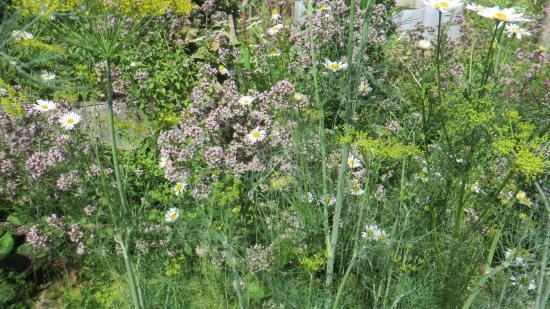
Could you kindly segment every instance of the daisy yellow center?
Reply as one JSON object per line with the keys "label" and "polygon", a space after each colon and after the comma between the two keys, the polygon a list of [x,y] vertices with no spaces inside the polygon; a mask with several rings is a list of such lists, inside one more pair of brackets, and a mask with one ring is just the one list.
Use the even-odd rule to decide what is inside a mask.
{"label": "daisy yellow center", "polygon": [[441,8],[445,9],[449,7],[449,3],[445,1],[440,1],[442,2],[435,3],[434,7],[435,9],[439,9]]}
{"label": "daisy yellow center", "polygon": [[521,276],[518,281],[521,285],[526,285],[527,283],[527,278],[523,276]]}
{"label": "daisy yellow center", "polygon": [[50,107],[47,105],[42,105],[39,107],[43,110],[46,110]]}
{"label": "daisy yellow center", "polygon": [[359,187],[354,187],[353,190],[353,192],[359,192],[360,188],[359,190]]}
{"label": "daisy yellow center", "polygon": [[508,16],[504,13],[502,12],[498,12],[494,14],[494,16],[495,18],[503,21],[507,21],[508,20]]}
{"label": "daisy yellow center", "polygon": [[250,104],[250,100],[248,99],[244,99],[243,102],[244,105],[249,105]]}
{"label": "daisy yellow center", "polygon": [[182,184],[177,184],[175,187],[177,191],[178,189],[178,191],[183,189],[183,185]]}
{"label": "daisy yellow center", "polygon": [[320,7],[319,10],[323,11],[328,9],[326,5],[325,7],[324,5]]}
{"label": "daisy yellow center", "polygon": [[523,33],[524,31],[523,29],[519,28],[514,28],[513,27],[512,32],[517,33]]}
{"label": "daisy yellow center", "polygon": [[337,63],[331,63],[330,66],[330,68],[334,70],[338,70],[340,67],[341,66]]}
{"label": "daisy yellow center", "polygon": [[368,236],[372,236],[371,237],[375,235],[373,234],[375,234],[373,230],[368,230],[367,232]]}
{"label": "daisy yellow center", "polygon": [[66,123],[67,121],[67,124],[72,124],[76,121],[73,119],[67,119]]}
{"label": "daisy yellow center", "polygon": [[170,214],[170,218],[175,220],[176,218],[177,220],[177,213],[174,212]]}
{"label": "daisy yellow center", "polygon": [[388,239],[387,238],[383,233],[381,236],[380,234],[380,240],[384,241]]}
{"label": "daisy yellow center", "polygon": [[222,65],[221,64],[218,68],[219,71],[224,71],[225,69],[226,68]]}
{"label": "daisy yellow center", "polygon": [[261,135],[262,134],[258,131],[254,131],[253,130],[252,135],[254,138],[259,138]]}

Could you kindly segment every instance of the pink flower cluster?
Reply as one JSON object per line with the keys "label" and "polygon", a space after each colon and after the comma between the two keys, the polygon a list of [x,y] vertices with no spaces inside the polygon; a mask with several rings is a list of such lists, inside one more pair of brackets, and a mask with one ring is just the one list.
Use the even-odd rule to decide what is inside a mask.
{"label": "pink flower cluster", "polygon": [[[171,181],[185,178],[200,166],[212,170],[220,170],[232,173],[238,177],[248,172],[258,172],[266,170],[267,166],[288,169],[288,161],[284,156],[276,153],[292,145],[291,133],[295,123],[289,120],[292,112],[300,109],[307,101],[295,96],[294,86],[288,81],[280,81],[266,91],[262,92],[251,90],[240,92],[235,82],[229,79],[220,85],[215,77],[215,70],[205,68],[200,71],[205,75],[203,80],[191,93],[191,105],[182,115],[177,128],[162,132],[158,139],[164,164],[166,178]],[[265,131],[265,138],[257,142],[250,142],[249,133],[256,128]],[[240,101],[245,96],[252,98],[252,103],[243,105]]]}

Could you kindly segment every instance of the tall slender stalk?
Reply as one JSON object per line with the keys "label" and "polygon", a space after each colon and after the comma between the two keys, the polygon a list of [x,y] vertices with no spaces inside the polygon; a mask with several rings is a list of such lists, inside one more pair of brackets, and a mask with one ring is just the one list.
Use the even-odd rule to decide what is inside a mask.
{"label": "tall slender stalk", "polygon": [[108,119],[109,123],[109,129],[111,142],[111,146],[113,165],[115,173],[116,183],[117,188],[119,195],[120,200],[122,207],[123,215],[126,219],[130,220],[128,203],[126,197],[124,190],[120,169],[118,159],[118,153],[117,149],[116,136],[114,124],[114,116],[112,96],[113,96],[112,81],[110,64],[110,60],[108,58],[106,61],[106,66],[105,70],[107,82],[106,84],[107,90]]}
{"label": "tall slender stalk", "polygon": [[333,308],[334,309],[338,308],[339,303],[346,283],[349,276],[351,272],[355,265],[356,260],[358,255],[360,240],[360,234],[362,226],[364,213],[365,205],[369,203],[369,194],[368,190],[370,186],[370,176],[367,176],[367,180],[364,187],[364,191],[365,191],[363,200],[360,204],[358,219],[357,220],[355,233],[354,238],[354,244],[352,256],[347,269],[341,281],[334,301]]}
{"label": "tall slender stalk", "polygon": [[[337,193],[335,211],[332,222],[332,228],[330,242],[330,246],[327,259],[327,267],[326,280],[327,298],[325,304],[326,308],[330,308],[332,304],[332,291],[334,264],[340,224],[340,220],[343,203],[344,185],[345,175],[348,165],[347,163],[349,154],[349,144],[345,143],[342,147],[341,161],[338,176]],[[347,78],[347,87],[346,103],[346,123],[350,123],[353,112],[352,95],[353,83],[352,78],[354,70],[353,60],[355,9],[355,1],[350,1],[350,14],[348,27],[347,60],[349,64]]]}
{"label": "tall slender stalk", "polygon": [[[535,308],[540,309],[544,308],[547,300],[547,296],[543,297],[542,291],[544,283],[544,279],[546,271],[548,259],[548,253],[550,245],[550,207],[543,191],[539,184],[535,182],[535,185],[539,194],[541,197],[544,204],[546,213],[547,221],[547,230],[544,244],[542,250],[542,256],[540,265],[539,276],[537,281],[536,302]],[[547,283],[547,286],[550,286],[550,283]]]}
{"label": "tall slender stalk", "polygon": [[[481,95],[482,97],[485,93],[485,87],[489,77],[491,68],[492,66],[492,57],[494,49],[494,44],[497,38],[497,34],[501,23],[500,21],[496,21],[495,26],[490,44],[485,58],[484,65],[484,70],[482,78],[481,89]],[[503,27],[501,28],[504,28],[504,24]]]}
{"label": "tall slender stalk", "polygon": [[[442,12],[438,10],[438,29],[437,38],[436,59],[436,76],[437,92],[437,96],[438,104],[442,103],[441,102],[441,86],[440,82],[441,76],[440,70],[441,65],[441,61],[442,41],[441,43],[442,37],[442,33],[441,29],[442,25]],[[429,113],[431,114],[431,104],[430,107]]]}
{"label": "tall slender stalk", "polygon": [[141,294],[138,290],[129,252],[129,246],[131,239],[131,235],[132,231],[131,226],[131,219],[128,204],[124,190],[118,159],[116,137],[114,123],[113,98],[112,80],[111,73],[110,60],[107,56],[105,69],[106,77],[108,116],[109,128],[111,143],[113,165],[115,173],[116,183],[122,209],[122,213],[127,226],[126,240],[120,239],[120,243],[123,253],[126,268],[130,286],[133,303],[136,309],[140,309],[144,307],[144,303]]}
{"label": "tall slender stalk", "polygon": [[[309,0],[308,3],[308,28],[310,48],[310,56],[312,60],[312,70],[314,97],[315,102],[317,102],[319,120],[318,127],[322,173],[322,192],[324,197],[326,197],[328,193],[327,157],[326,150],[325,122],[324,103],[320,98],[319,90],[318,71],[317,72],[318,62],[316,52],[314,47],[313,22],[313,0]],[[325,243],[327,251],[330,249],[329,230],[329,216],[327,207],[323,207],[325,235]]]}

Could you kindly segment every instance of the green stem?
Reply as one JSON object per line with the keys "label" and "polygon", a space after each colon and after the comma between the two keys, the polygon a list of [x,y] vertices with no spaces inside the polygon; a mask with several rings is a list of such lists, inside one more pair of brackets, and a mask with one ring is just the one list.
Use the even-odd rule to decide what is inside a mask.
{"label": "green stem", "polygon": [[224,237],[219,233],[212,227],[211,228],[212,232],[222,243],[227,261],[232,270],[234,278],[234,285],[239,303],[240,309],[246,309],[247,305],[244,299],[242,290],[240,282],[241,282],[240,276],[236,267],[237,263],[235,258],[231,252],[231,248],[228,242],[225,237]]}
{"label": "green stem", "polygon": [[349,154],[349,145],[345,144],[342,150],[342,157],[338,177],[338,183],[335,210],[332,223],[332,229],[330,243],[330,248],[327,259],[327,268],[326,287],[328,291],[326,306],[326,308],[330,308],[332,303],[332,295],[331,291],[332,287],[333,279],[334,264],[340,224],[340,220],[343,203],[344,183],[345,174],[347,170],[347,162]]}
{"label": "green stem", "polygon": [[500,23],[500,21],[497,21],[495,25],[495,29],[494,29],[491,41],[484,63],[484,70],[481,87],[481,95],[482,97],[485,93],[485,87],[489,77],[492,64],[493,46],[495,42]]}
{"label": "green stem", "polygon": [[125,194],[118,159],[118,155],[115,130],[114,119],[113,102],[112,98],[113,94],[111,74],[110,61],[106,59],[106,64],[107,94],[108,116],[109,126],[109,130],[111,142],[111,146],[113,165],[115,173],[117,189],[119,194],[120,201],[122,206],[123,216],[128,220],[130,220],[129,208]]}
{"label": "green stem", "polygon": [[[536,181],[535,184],[537,190],[541,197],[545,207],[547,219],[547,231],[544,244],[540,267],[538,280],[537,280],[536,303],[535,307],[536,309],[540,308],[541,309],[545,307],[547,296],[542,300],[542,291],[544,283],[544,276],[545,276],[548,259],[548,253],[550,245],[550,208],[548,202],[544,193],[539,184]],[[550,286],[550,284],[546,285]]]}
{"label": "green stem", "polygon": [[354,245],[352,256],[347,269],[341,281],[334,302],[333,309],[339,308],[338,307],[345,285],[350,274],[355,265],[356,260],[358,255],[360,240],[360,234],[362,226],[363,221],[364,207],[369,201],[369,195],[368,190],[370,177],[367,177],[367,181],[364,187],[364,198],[360,205],[358,220],[356,226],[355,234]]}
{"label": "green stem", "polygon": [[[436,68],[437,74],[436,78],[437,88],[437,94],[438,104],[442,103],[441,102],[441,86],[440,81],[441,77],[440,73],[441,59],[442,41],[441,43],[442,33],[441,29],[442,23],[442,12],[438,10],[438,30],[437,39],[436,60]],[[429,113],[431,114],[431,105]]]}
{"label": "green stem", "polygon": [[123,240],[121,234],[119,241],[122,251],[126,269],[129,281],[131,293],[132,300],[135,308],[140,309],[145,308],[142,305],[142,301],[140,301],[134,274],[128,246],[130,242],[131,234],[131,230],[128,228],[126,240]]}
{"label": "green stem", "polygon": [[[332,222],[332,227],[329,250],[327,260],[326,288],[327,292],[327,297],[325,305],[327,309],[331,307],[332,303],[332,292],[334,264],[340,224],[340,220],[343,204],[344,186],[345,174],[348,166],[347,164],[349,153],[349,146],[347,143],[342,146],[341,162],[338,177],[337,193],[335,211]],[[356,5],[355,1],[350,1],[350,13],[348,27],[347,57],[348,67],[348,72],[347,76],[348,86],[346,100],[346,122],[348,125],[351,121],[353,110],[352,97],[353,83],[351,79],[354,69],[353,62],[354,64],[353,53],[354,41],[355,5]]]}
{"label": "green stem", "polygon": [[467,157],[466,158],[466,162],[467,166],[464,171],[464,174],[462,178],[461,189],[459,195],[459,199],[457,209],[455,215],[455,237],[457,240],[460,238],[461,226],[463,218],[463,211],[465,202],[466,186],[469,180],[469,173],[472,168],[472,159],[475,152],[476,144],[475,142],[471,147]]}
{"label": "green stem", "polygon": [[470,307],[477,296],[480,290],[488,279],[492,276],[493,276],[500,272],[508,267],[509,263],[509,261],[505,261],[505,262],[500,265],[501,266],[496,267],[494,271],[486,274],[482,276],[476,284],[477,285],[473,288],[472,292],[466,301],[462,308],[462,309],[466,309],[470,308]]}
{"label": "green stem", "polygon": [[[322,187],[323,197],[327,197],[328,192],[327,158],[326,151],[325,122],[324,103],[320,98],[319,89],[318,73],[317,69],[318,65],[318,61],[316,57],[316,53],[314,48],[313,27],[313,0],[308,1],[308,13],[309,17],[308,26],[310,49],[310,55],[312,59],[312,69],[314,94],[314,98],[317,103],[319,121],[318,128],[321,160],[322,166]],[[329,232],[329,216],[327,207],[323,207],[325,235],[325,244],[328,251],[330,247]]]}
{"label": "green stem", "polygon": [[131,217],[123,186],[118,159],[116,139],[114,123],[113,100],[112,99],[113,94],[110,63],[110,59],[106,59],[106,79],[108,111],[109,130],[110,134],[113,165],[115,173],[117,188],[122,208],[123,216],[126,221],[128,228],[127,238],[125,242],[121,239],[120,243],[121,245],[124,257],[127,273],[129,280],[132,298],[135,308],[139,309],[143,308],[143,300],[136,284],[133,268],[131,262],[129,251],[129,245],[131,241]]}

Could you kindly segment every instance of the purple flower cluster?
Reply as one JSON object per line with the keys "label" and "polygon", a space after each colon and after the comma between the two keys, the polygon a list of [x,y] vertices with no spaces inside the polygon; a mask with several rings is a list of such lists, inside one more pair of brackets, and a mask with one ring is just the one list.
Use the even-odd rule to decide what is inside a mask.
{"label": "purple flower cluster", "polygon": [[0,151],[0,174],[6,174],[10,173],[13,169],[14,165],[12,160],[8,158],[7,154],[4,152]]}
{"label": "purple flower cluster", "polygon": [[64,228],[64,219],[63,217],[59,217],[55,214],[49,215],[46,219],[47,224],[55,230],[59,232],[63,232]]}
{"label": "purple flower cluster", "polygon": [[47,235],[43,235],[39,230],[37,225],[33,225],[29,230],[26,235],[26,241],[33,246],[40,249],[47,250],[51,247],[51,241]]}
{"label": "purple flower cluster", "polygon": [[[287,160],[281,157],[269,155],[275,150],[292,146],[291,130],[296,125],[286,117],[291,111],[300,109],[307,100],[294,98],[294,86],[288,81],[280,81],[265,92],[250,90],[246,93],[239,93],[236,83],[228,78],[221,86],[214,77],[215,71],[209,67],[200,70],[205,74],[203,81],[191,92],[191,105],[183,113],[178,127],[161,133],[158,140],[161,151],[161,158],[165,159],[165,177],[171,181],[186,178],[197,164],[213,169],[217,169],[232,173],[238,176],[248,172],[263,172],[267,166],[281,167]],[[266,132],[265,138],[255,143],[249,140],[248,135],[256,127]],[[240,99],[245,95],[253,98],[252,104],[240,104]]]}
{"label": "purple flower cluster", "polygon": [[76,170],[72,170],[66,173],[62,174],[61,174],[57,181],[57,188],[62,191],[66,191],[72,188],[79,183],[79,178],[78,171]]}

